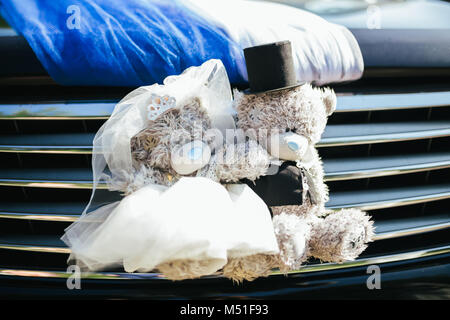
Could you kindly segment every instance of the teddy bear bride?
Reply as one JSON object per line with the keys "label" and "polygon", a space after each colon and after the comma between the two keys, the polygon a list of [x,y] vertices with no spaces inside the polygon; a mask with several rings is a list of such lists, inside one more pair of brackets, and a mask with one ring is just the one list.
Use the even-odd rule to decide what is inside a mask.
{"label": "teddy bear bride", "polygon": [[[226,141],[227,130],[235,130],[235,123],[231,114],[232,94],[226,71],[220,60],[209,60],[200,66],[187,69],[181,75],[167,77],[162,85],[156,84],[136,89],[118,103],[111,116],[100,129],[94,139],[93,159],[94,189],[91,201],[79,219],[67,228],[62,240],[71,248],[70,260],[75,260],[77,264],[86,270],[100,270],[108,268],[122,267],[128,272],[147,272],[158,269],[167,277],[175,280],[193,278],[211,274],[224,267],[230,258],[241,258],[256,254],[277,254],[279,249],[273,228],[269,210],[263,201],[247,185],[237,182],[243,178],[259,177],[266,169],[268,164],[268,156],[264,149],[253,143],[234,144]],[[102,202],[95,189],[100,182],[106,182],[111,190],[119,190],[124,195],[123,199],[100,207],[92,211],[94,204]],[[229,164],[220,160],[220,155],[236,155],[233,163]],[[211,139],[211,130],[217,133]],[[236,152],[230,152],[233,146]],[[250,149],[256,152],[250,155]]]}

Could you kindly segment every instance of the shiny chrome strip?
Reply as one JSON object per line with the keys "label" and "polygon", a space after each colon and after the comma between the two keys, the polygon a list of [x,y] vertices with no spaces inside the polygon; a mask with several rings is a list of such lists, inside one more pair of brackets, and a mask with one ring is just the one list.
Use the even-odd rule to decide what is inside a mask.
{"label": "shiny chrome strip", "polygon": [[450,91],[444,91],[442,92],[430,92],[412,93],[390,94],[363,94],[353,95],[337,94],[337,105],[336,112],[347,112],[370,111],[405,109],[450,106]]}
{"label": "shiny chrome strip", "polygon": [[21,251],[33,252],[50,253],[57,253],[70,254],[70,249],[66,247],[61,247],[39,246],[33,246],[14,244],[1,244],[0,242],[0,249],[14,250]]}
{"label": "shiny chrome strip", "polygon": [[70,215],[52,214],[30,213],[8,212],[0,212],[0,218],[9,219],[33,220],[38,221],[42,221],[65,222],[73,222],[78,219],[79,215]]}
{"label": "shiny chrome strip", "polygon": [[[394,142],[403,141],[434,138],[450,136],[450,123],[446,126],[435,129],[420,129],[420,126],[415,132],[413,128],[408,128],[410,131],[400,132],[388,132],[368,134],[358,134],[357,130],[353,136],[339,135],[343,133],[331,133],[337,136],[325,137],[315,146],[320,147],[330,147],[365,144]],[[80,145],[79,141],[77,145],[55,145],[27,145],[23,143],[17,144],[8,144],[4,142],[0,146],[0,152],[36,153],[65,154],[92,154],[92,137],[86,138],[86,145]],[[333,124],[326,128],[333,129]]]}
{"label": "shiny chrome strip", "polygon": [[[424,226],[415,227],[392,231],[380,233],[375,235],[374,241],[390,239],[420,234],[445,229],[450,227],[450,221],[446,222]],[[52,253],[57,253],[70,254],[71,252],[69,248],[65,247],[38,246],[21,244],[3,243],[5,244],[0,243],[0,249],[4,249],[13,250],[33,252]]]}
{"label": "shiny chrome strip", "polygon": [[[293,274],[342,269],[364,266],[375,264],[380,264],[404,261],[427,257],[442,255],[450,252],[450,245],[440,247],[403,253],[359,259],[358,260],[345,262],[341,264],[329,263],[307,265],[299,270],[288,272],[288,274]],[[134,280],[138,279],[143,280],[167,280],[162,274],[156,273],[127,273],[87,272],[81,274],[82,279],[125,280],[129,279]],[[15,277],[50,278],[61,278],[66,279],[73,274],[62,271],[38,271],[34,270],[12,269],[0,268],[0,276]],[[216,278],[223,278],[219,273],[197,280]],[[274,271],[271,276],[284,275],[278,271]]]}
{"label": "shiny chrome strip", "polygon": [[335,206],[327,207],[327,209],[334,210],[338,210],[344,208],[357,208],[366,211],[382,209],[404,206],[434,201],[442,200],[450,198],[450,191],[444,192],[435,194],[423,195],[419,196],[407,197],[399,199],[394,199],[378,201],[361,203],[354,203],[346,205]]}
{"label": "shiny chrome strip", "polygon": [[[92,181],[61,181],[39,180],[15,179],[4,179],[0,178],[0,186],[28,187],[49,188],[54,188],[77,189],[92,189]],[[100,184],[96,187],[99,189],[107,189],[106,184]]]}
{"label": "shiny chrome strip", "polygon": [[[288,274],[293,274],[307,272],[315,272],[320,271],[341,269],[355,267],[370,265],[375,264],[380,264],[392,262],[396,262],[420,258],[442,254],[449,253],[450,251],[450,246],[437,247],[439,248],[428,249],[410,252],[390,255],[359,259],[352,261],[345,262],[341,264],[331,263],[326,263],[307,266],[301,269],[296,271],[288,272]],[[275,272],[272,274],[283,274],[280,272]]]}
{"label": "shiny chrome strip", "polygon": [[[40,103],[28,104],[0,104],[0,120],[80,120],[99,119],[106,120],[111,114],[118,100],[112,100],[110,101],[84,101]],[[450,105],[450,91],[444,91],[442,92],[432,92],[389,94],[356,94],[356,95],[341,93],[337,93],[337,107],[336,112],[347,112],[368,111],[389,110],[447,106]]]}
{"label": "shiny chrome strip", "polygon": [[[450,154],[446,153],[430,157],[418,155],[412,156],[409,164],[401,165],[398,157],[374,158],[368,163],[364,164],[365,159],[361,160],[361,168],[353,168],[348,163],[349,159],[335,160],[324,160],[325,174],[324,181],[332,181],[349,180],[388,176],[450,168]],[[7,176],[2,178],[0,172],[0,185],[7,186],[50,188],[83,189],[88,189],[92,188],[92,182],[89,178],[89,169],[77,169],[77,173],[82,172],[80,180],[69,180],[71,176],[66,174],[61,177],[61,180],[46,179],[40,178],[45,174],[39,173],[38,169],[34,170],[30,173],[25,172],[21,174],[19,170],[16,174],[20,178],[17,178],[9,172],[3,174]],[[100,189],[107,189],[106,184],[102,183],[97,187]],[[371,167],[377,167],[373,168],[365,169],[364,166]],[[63,179],[68,176],[68,180]],[[31,175],[32,178],[26,178]]]}
{"label": "shiny chrome strip", "polygon": [[[371,169],[367,169],[345,170],[333,172],[325,172],[325,181],[336,181],[369,178],[412,173],[424,171],[438,170],[439,169],[450,168],[450,159],[446,160],[426,162],[426,159],[422,159],[420,163],[395,166],[389,167],[389,166]],[[80,189],[88,189],[92,188],[92,181],[86,180],[47,180],[36,178],[38,179],[22,179],[4,178],[0,177],[0,186],[36,187],[45,188],[57,188]],[[107,185],[101,182],[98,186],[99,189],[107,189]],[[388,157],[384,162],[389,163]],[[325,159],[325,169],[327,164]]]}
{"label": "shiny chrome strip", "polygon": [[420,234],[435,231],[442,230],[450,227],[450,221],[446,222],[432,225],[416,227],[399,230],[392,231],[380,233],[375,235],[374,240],[375,241],[379,240],[383,240],[401,237]]}
{"label": "shiny chrome strip", "polygon": [[445,129],[440,129],[417,131],[412,132],[390,133],[368,135],[356,136],[334,137],[325,137],[315,146],[320,147],[329,147],[342,146],[355,145],[366,144],[383,143],[403,141],[436,138],[450,136],[450,128],[443,128]]}
{"label": "shiny chrome strip", "polygon": [[[431,194],[395,199],[384,200],[372,202],[356,203],[347,204],[336,206],[327,206],[327,209],[332,210],[337,210],[345,208],[357,208],[368,211],[373,210],[403,206],[435,201],[442,200],[450,198],[450,191],[446,192],[443,192]],[[35,220],[40,221],[67,222],[73,222],[78,219],[79,215],[63,214],[34,213],[24,212],[4,212],[0,211],[0,218],[13,219]]]}
{"label": "shiny chrome strip", "polygon": [[0,145],[0,152],[8,153],[25,153],[58,154],[92,154],[92,146],[27,146],[21,145],[23,146],[15,145],[10,146],[8,145]]}
{"label": "shiny chrome strip", "polygon": [[109,118],[115,106],[116,102],[110,101],[112,102],[80,102],[67,103],[46,103],[24,104],[0,104],[0,120],[97,120],[105,120]]}
{"label": "shiny chrome strip", "polygon": [[383,168],[367,169],[346,171],[327,173],[324,178],[325,181],[332,181],[349,180],[367,178],[380,177],[385,176],[406,174],[424,171],[428,171],[442,169],[450,167],[450,159],[444,161],[431,162],[427,163],[421,163],[401,166],[387,167]]}
{"label": "shiny chrome strip", "polygon": [[[388,167],[390,166],[370,169],[362,169],[333,172],[326,172],[324,179],[326,181],[337,181],[370,178],[405,174],[450,168],[450,159],[443,161],[425,162],[414,164]],[[17,180],[0,178],[0,185],[10,186],[35,187],[46,187],[69,188],[82,188],[80,189],[92,188],[92,183],[89,181],[55,181],[19,179]],[[76,153],[83,154],[90,153],[90,151],[85,151],[80,149],[74,152],[74,150],[70,151],[66,150],[62,151],[46,151],[42,153]],[[106,189],[105,185],[101,184],[98,188],[102,189]],[[4,151],[0,145],[0,152]],[[43,152],[39,151],[31,151],[34,152]],[[389,159],[386,159],[387,164]]]}
{"label": "shiny chrome strip", "polygon": [[95,134],[93,133],[57,133],[55,134],[17,134],[13,135],[9,134],[5,135],[0,135],[0,152],[36,153],[67,154],[92,154],[92,144]]}

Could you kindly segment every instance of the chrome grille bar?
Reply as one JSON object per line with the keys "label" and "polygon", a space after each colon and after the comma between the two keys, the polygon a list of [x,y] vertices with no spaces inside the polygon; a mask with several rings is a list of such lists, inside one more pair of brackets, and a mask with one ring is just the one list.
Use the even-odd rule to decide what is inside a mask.
{"label": "chrome grille bar", "polygon": [[92,142],[95,135],[88,133],[75,133],[73,134],[56,134],[22,135],[0,135],[0,152],[37,153],[64,154],[92,154]]}
{"label": "chrome grille bar", "polygon": [[108,118],[111,114],[117,101],[75,101],[70,103],[60,102],[24,104],[0,104],[0,120],[103,120]]}
{"label": "chrome grille bar", "polygon": [[443,137],[450,136],[450,121],[443,121],[439,122],[422,122],[388,123],[351,124],[331,125],[327,126],[321,140],[317,146],[320,147],[329,147],[368,144],[393,142],[424,139]]}
{"label": "chrome grille bar", "polygon": [[376,94],[338,95],[337,100],[337,107],[336,112],[348,112],[371,111],[391,110],[408,109],[431,107],[440,107],[450,105],[450,91],[442,91],[440,92],[401,93],[399,94]]}
{"label": "chrome grille bar", "polygon": [[[426,233],[446,229],[450,227],[450,217],[447,213],[446,215],[431,215],[424,218],[415,219],[409,218],[403,220],[389,221],[375,221],[376,233],[374,241],[390,239]],[[56,235],[51,237],[47,236],[40,236],[36,235],[32,237],[31,236],[0,236],[0,249],[14,250],[35,252],[56,253],[63,253],[67,254],[71,251]]]}
{"label": "chrome grille bar", "polygon": [[[338,210],[344,208],[358,208],[364,210],[373,210],[403,206],[427,202],[442,200],[450,198],[450,186],[434,186],[426,186],[422,187],[385,190],[372,190],[353,192],[339,192],[330,194],[330,200],[327,205],[327,209],[332,210]],[[71,209],[69,213],[62,203],[59,210],[49,210],[35,204],[21,204],[13,203],[12,205],[7,203],[2,203],[0,210],[0,218],[33,220],[61,222],[71,222],[75,221],[84,209],[85,204],[79,203],[75,209]]]}
{"label": "chrome grille bar", "polygon": [[[105,120],[110,116],[118,100],[111,100],[107,101],[76,101],[62,102],[54,101],[29,104],[25,103],[18,103],[0,104],[0,120],[87,120],[98,119]],[[369,111],[392,110],[435,107],[450,106],[450,91],[441,91],[439,92],[403,93],[391,94],[353,94],[337,93],[337,107],[336,112],[352,112]]]}
{"label": "chrome grille bar", "polygon": [[[450,152],[436,153],[409,155],[408,157],[400,156],[391,156],[363,158],[333,159],[324,160],[325,178],[326,181],[336,181],[358,179],[404,174],[442,169],[450,167]],[[50,169],[20,169],[0,170],[0,185],[7,186],[59,188],[86,189],[92,188],[92,174],[88,168],[71,168],[63,169],[57,168],[49,170]],[[99,189],[106,189],[106,185],[99,184]]]}
{"label": "chrome grille bar", "polygon": [[[439,122],[378,123],[339,125],[328,125],[321,140],[316,147],[329,147],[391,142],[434,138],[450,136],[450,121],[443,121]],[[94,136],[93,132],[92,133],[76,134],[71,135],[67,134],[21,135],[0,135],[0,152],[39,153],[70,154],[87,154],[92,153],[92,143]]]}
{"label": "chrome grille bar", "polygon": [[[436,248],[417,250],[404,253],[395,254],[366,258],[358,259],[354,261],[345,262],[341,264],[329,263],[307,265],[299,270],[288,272],[288,274],[296,274],[301,273],[343,269],[370,265],[375,264],[381,264],[411,260],[426,257],[439,256],[450,252],[450,246],[442,246]],[[113,272],[88,272],[80,274],[82,279],[125,280],[129,279],[134,280],[138,279],[147,280],[167,280],[162,274],[156,273],[135,273]],[[21,277],[58,278],[66,279],[73,274],[63,271],[28,270],[5,268],[0,268],[0,276],[15,277]],[[202,278],[205,279],[218,278],[223,276],[217,274]],[[284,275],[278,271],[274,271],[271,276]]]}
{"label": "chrome grille bar", "polygon": [[328,159],[323,161],[326,175],[325,178],[326,181],[334,181],[358,179],[405,174],[424,171],[428,171],[442,169],[450,167],[450,151],[443,153],[412,154],[407,156],[402,155],[392,156],[356,158],[334,159]]}
{"label": "chrome grille bar", "polygon": [[336,192],[330,194],[330,199],[327,205],[327,209],[336,210],[343,208],[358,208],[362,210],[375,210],[410,205],[427,202],[442,200],[450,198],[450,184],[444,184],[440,185],[434,185],[414,186],[399,188],[394,188],[371,190]]}

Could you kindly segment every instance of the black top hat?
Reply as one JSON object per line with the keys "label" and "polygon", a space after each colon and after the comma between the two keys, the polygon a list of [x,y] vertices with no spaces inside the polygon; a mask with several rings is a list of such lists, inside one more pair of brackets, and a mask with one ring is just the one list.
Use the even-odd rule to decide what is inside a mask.
{"label": "black top hat", "polygon": [[246,93],[254,94],[257,93],[287,89],[301,85],[302,83],[297,82],[292,55],[292,49],[290,41],[280,41],[263,45],[245,48],[244,51],[250,88]]}

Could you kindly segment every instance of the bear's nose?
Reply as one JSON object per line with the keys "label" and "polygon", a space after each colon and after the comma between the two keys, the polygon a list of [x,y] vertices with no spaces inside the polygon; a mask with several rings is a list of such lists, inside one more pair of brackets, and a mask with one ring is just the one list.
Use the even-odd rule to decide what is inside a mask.
{"label": "bear's nose", "polygon": [[191,160],[197,160],[201,158],[203,154],[203,149],[200,147],[195,147],[191,149],[190,150],[188,153],[188,158]]}
{"label": "bear's nose", "polygon": [[300,160],[307,150],[309,145],[308,141],[304,136],[297,134],[293,132],[286,132],[279,134],[271,135],[268,150],[271,155],[278,158],[282,160],[288,160],[293,161]]}
{"label": "bear's nose", "polygon": [[289,142],[288,143],[288,148],[292,150],[293,151],[297,151],[301,148],[300,147],[296,142],[291,142],[293,141]]}
{"label": "bear's nose", "polygon": [[178,174],[183,175],[187,175],[192,173],[200,169],[205,166],[209,162],[211,155],[211,150],[208,145],[203,142],[199,140],[196,140],[183,145],[171,154],[171,163],[172,167]]}

